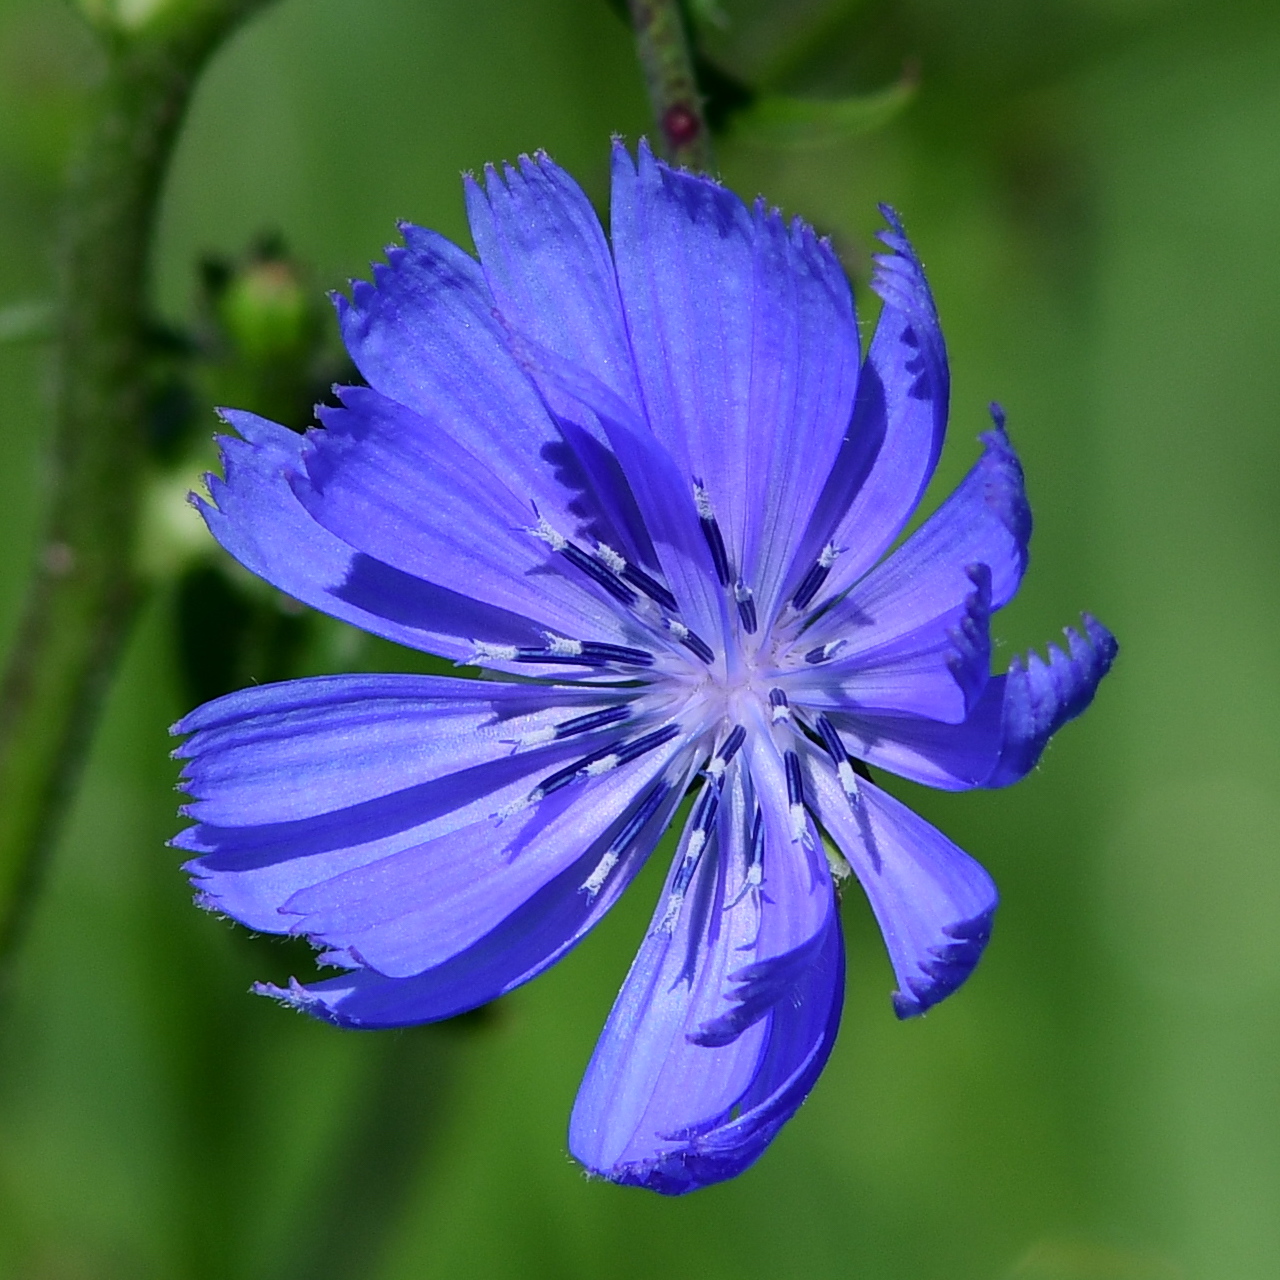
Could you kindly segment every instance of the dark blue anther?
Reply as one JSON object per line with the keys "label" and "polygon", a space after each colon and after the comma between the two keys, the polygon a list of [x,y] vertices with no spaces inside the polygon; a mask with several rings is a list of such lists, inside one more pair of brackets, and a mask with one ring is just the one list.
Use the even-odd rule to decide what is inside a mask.
{"label": "dark blue anther", "polygon": [[692,631],[686,629],[679,636],[680,641],[701,660],[708,665],[714,663],[715,655],[712,649],[702,638]]}
{"label": "dark blue anther", "polygon": [[565,767],[549,775],[536,786],[535,792],[544,797],[572,782],[593,764],[612,756],[617,756],[615,768],[634,760],[669,741],[679,733],[679,725],[672,723],[632,741],[617,740],[586,755],[573,764]]}
{"label": "dark blue anther", "polygon": [[763,814],[761,809],[757,808],[754,819],[751,841],[751,849],[749,867],[757,867],[763,862],[764,833]]}
{"label": "dark blue anther", "polygon": [[848,756],[843,744],[835,727],[827,715],[822,714],[817,718],[816,726],[826,749],[834,761],[838,764],[846,760]]}
{"label": "dark blue anther", "polygon": [[715,784],[705,786],[699,798],[694,818],[694,827],[708,833],[715,818],[720,802],[720,785]]}
{"label": "dark blue anther", "polygon": [[804,656],[805,662],[811,664],[817,664],[825,661],[828,655],[828,650],[826,644],[815,648],[807,652]]}
{"label": "dark blue anther", "polygon": [[[578,653],[558,652],[548,649],[523,648],[516,650],[515,661],[524,664],[557,665],[595,667],[604,667],[617,660],[603,655],[586,653],[584,645],[583,651]],[[638,665],[651,665],[652,660],[651,656],[648,662]],[[637,665],[633,660],[629,665]]]}
{"label": "dark blue anther", "polygon": [[790,805],[802,805],[804,801],[804,784],[800,761],[796,752],[788,750],[784,755],[788,793],[788,801]]}
{"label": "dark blue anther", "polygon": [[697,849],[687,853],[684,857],[672,883],[672,893],[678,897],[682,897],[689,885],[700,860],[703,846],[699,845]]}
{"label": "dark blue anther", "polygon": [[670,784],[660,781],[649,792],[610,844],[608,852],[620,853],[639,835],[645,825],[649,822],[671,790]]}
{"label": "dark blue anther", "polygon": [[716,520],[706,491],[700,479],[694,479],[694,496],[700,524],[711,553],[717,576],[722,586],[729,586],[731,579],[730,565],[722,533]]}
{"label": "dark blue anther", "polygon": [[744,631],[748,634],[755,634],[758,626],[758,620],[753,594],[743,583],[739,582],[735,587],[735,598],[737,603],[740,620]]}
{"label": "dark blue anther", "polygon": [[789,705],[787,696],[784,691],[780,688],[775,687],[769,691],[769,703],[772,708],[783,708]]}
{"label": "dark blue anther", "polygon": [[624,745],[615,752],[619,758],[619,764],[625,764],[670,741],[680,733],[679,724],[671,723],[642,737]]}
{"label": "dark blue anther", "polygon": [[562,554],[577,568],[602,586],[606,592],[625,605],[633,605],[637,599],[636,593],[610,568],[570,542],[560,549]]}
{"label": "dark blue anther", "polygon": [[688,888],[706,845],[719,805],[719,788],[713,786],[705,788],[699,799],[699,805],[692,831],[701,835],[701,839],[690,843],[672,883],[672,894],[680,899]]}
{"label": "dark blue anther", "polygon": [[744,743],[746,738],[746,731],[741,725],[735,725],[717,754],[719,759],[727,765]]}
{"label": "dark blue anther", "polygon": [[847,761],[857,775],[868,781],[872,781],[870,772],[864,762],[848,753],[836,728],[827,715],[823,714],[816,719],[816,727],[827,751],[837,765]]}
{"label": "dark blue anther", "polygon": [[830,572],[830,565],[825,566],[818,560],[809,570],[792,598],[792,604],[795,609],[802,610],[808,606],[823,584]]}
{"label": "dark blue anther", "polygon": [[620,576],[664,608],[672,612],[677,612],[677,601],[670,590],[641,569],[627,562]]}
{"label": "dark blue anther", "polygon": [[630,706],[623,704],[583,715],[561,723],[555,727],[555,739],[562,739],[587,732],[619,722],[628,718],[631,714]]}
{"label": "dark blue anther", "polygon": [[654,662],[654,654],[639,649],[598,642],[584,642],[583,647],[583,657],[629,665],[652,666]]}
{"label": "dark blue anther", "polygon": [[724,540],[717,521],[712,518],[700,518],[701,527],[711,552],[714,566],[719,580],[722,586],[728,586],[731,580],[730,567]]}
{"label": "dark blue anther", "polygon": [[603,660],[591,659],[582,654],[556,653],[546,648],[521,648],[516,651],[515,660],[520,663],[535,664],[593,666],[605,665]]}

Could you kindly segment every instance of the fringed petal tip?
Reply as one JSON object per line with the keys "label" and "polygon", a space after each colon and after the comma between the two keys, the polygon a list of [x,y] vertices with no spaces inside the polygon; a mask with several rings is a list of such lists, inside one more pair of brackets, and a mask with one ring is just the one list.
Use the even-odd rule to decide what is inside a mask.
{"label": "fringed petal tip", "polygon": [[[689,1130],[661,1135],[662,1142],[683,1144],[650,1158],[624,1161],[603,1170],[587,1166],[588,1176],[603,1178],[622,1185],[632,1185],[669,1196],[679,1196],[737,1177],[755,1163],[806,1099],[825,1066],[839,1029],[844,979],[843,941],[835,930],[839,954],[831,956],[835,998],[814,1042],[788,1063],[792,1069],[763,1088],[756,1087],[743,1102]],[[768,1077],[768,1065],[761,1063],[761,1077]],[[783,1035],[795,1030],[788,1027],[778,1029]]]}
{"label": "fringed petal tip", "polygon": [[283,988],[272,983],[254,982],[249,993],[274,1000],[282,1006],[346,1029],[359,1029],[359,1024],[346,1021],[329,1005],[323,996],[310,990],[294,977],[290,977],[287,987]]}
{"label": "fringed petal tip", "polygon": [[[718,831],[679,889],[680,899],[670,897],[693,838],[692,814],[651,928],[609,1018],[577,1097],[569,1134],[570,1152],[594,1175],[668,1195],[680,1195],[736,1176],[752,1164],[808,1095],[830,1053],[839,1026],[844,980],[843,941],[829,881],[812,858],[792,865],[772,855],[789,851],[781,810],[756,828],[755,805],[735,778],[719,808]],[[747,856],[762,836],[765,880],[756,893],[746,875]]]}
{"label": "fringed petal tip", "polygon": [[999,763],[984,784],[988,789],[1006,786],[1018,781],[1034,768],[1051,737],[1069,721],[1079,716],[1090,704],[1103,677],[1108,673],[1118,653],[1119,645],[1112,633],[1091,615],[1083,613],[1079,630],[1065,627],[1066,650],[1056,645],[1048,646],[1046,659],[1034,652],[1013,660],[1006,677],[1002,714],[1002,741]]}
{"label": "fringed petal tip", "polygon": [[[800,997],[796,1005],[773,1012],[778,1021],[758,1068],[756,1082],[737,1104],[689,1129],[659,1135],[659,1152],[647,1158],[624,1159],[604,1169],[586,1165],[588,1176],[646,1189],[668,1196],[679,1196],[735,1178],[755,1163],[807,1098],[827,1062],[839,1028],[844,984],[844,953],[838,923],[833,923],[825,935],[825,957],[818,962],[819,987],[828,987],[815,1003],[826,1015],[813,1021],[814,1010],[803,1011],[808,1001]],[[780,1048],[772,1042],[781,1039],[788,1047]]]}
{"label": "fringed petal tip", "polygon": [[986,450],[978,465],[984,472],[982,495],[985,506],[997,517],[1013,538],[1012,550],[1017,562],[1015,582],[1019,581],[1026,570],[1033,527],[1032,511],[1026,495],[1024,469],[1005,429],[1005,417],[999,406],[992,404],[993,428],[978,437]]}
{"label": "fringed petal tip", "polygon": [[903,984],[906,989],[893,992],[892,1001],[895,1015],[904,1020],[921,1015],[958,989],[973,972],[990,938],[996,905],[994,901],[990,908],[971,919],[943,927],[941,932],[955,941],[929,948],[928,958],[922,961],[917,976]]}
{"label": "fringed petal tip", "polygon": [[871,284],[872,290],[888,305],[927,322],[931,326],[936,325],[937,319],[933,300],[925,278],[924,268],[907,235],[900,217],[892,207],[882,204],[879,209],[891,228],[877,233],[877,237],[891,252],[873,255],[874,268]]}

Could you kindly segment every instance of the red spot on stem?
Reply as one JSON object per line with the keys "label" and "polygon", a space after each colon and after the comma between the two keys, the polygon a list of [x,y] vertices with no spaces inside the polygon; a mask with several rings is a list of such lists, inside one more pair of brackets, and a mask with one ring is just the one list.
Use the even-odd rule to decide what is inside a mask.
{"label": "red spot on stem", "polygon": [[697,138],[702,127],[699,117],[691,107],[683,103],[677,103],[668,108],[662,118],[662,128],[670,146],[675,149],[687,146]]}

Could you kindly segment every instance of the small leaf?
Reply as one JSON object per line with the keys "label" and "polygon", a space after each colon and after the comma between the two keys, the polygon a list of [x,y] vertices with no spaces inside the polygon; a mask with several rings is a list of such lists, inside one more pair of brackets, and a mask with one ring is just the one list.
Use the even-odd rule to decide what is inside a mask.
{"label": "small leaf", "polygon": [[894,119],[914,97],[918,82],[915,74],[907,73],[896,83],[870,94],[830,99],[804,98],[772,93],[763,95],[734,122],[733,134],[736,139],[766,146],[791,149],[817,149],[838,144],[881,128]]}

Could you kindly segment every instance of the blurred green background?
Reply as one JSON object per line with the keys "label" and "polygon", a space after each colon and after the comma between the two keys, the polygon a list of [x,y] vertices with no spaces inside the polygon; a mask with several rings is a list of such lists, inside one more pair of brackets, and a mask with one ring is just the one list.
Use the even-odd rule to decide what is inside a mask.
{"label": "blurred green background", "polygon": [[[401,1034],[343,1034],[246,995],[250,980],[308,972],[306,952],[196,912],[166,839],[179,827],[166,727],[190,702],[200,579],[158,588],[127,653],[24,958],[16,1008],[0,1053],[0,1276],[34,1280],[378,1280],[467,1277],[935,1280],[1271,1280],[1280,1275],[1280,645],[1280,432],[1280,5],[1261,0],[703,0],[704,50],[739,82],[800,95],[865,93],[918,73],[915,100],[876,132],[760,130],[745,116],[718,146],[724,177],[747,197],[759,191],[833,235],[857,285],[864,285],[879,199],[899,206],[929,269],[952,353],[953,427],[936,494],[968,467],[990,398],[1002,400],[1026,465],[1037,526],[1027,587],[999,622],[1000,658],[1049,638],[1087,607],[1117,631],[1123,655],[1089,716],[1060,735],[1039,772],[1011,792],[959,796],[898,789],[993,871],[1004,897],[992,946],[969,986],[922,1021],[899,1025],[890,1011],[891,974],[864,903],[845,895],[851,966],[844,1029],[824,1078],[765,1158],[739,1181],[676,1201],[586,1181],[565,1153],[565,1125],[578,1080],[650,912],[653,876],[562,966],[479,1016]],[[262,232],[279,233],[315,293],[366,271],[403,216],[466,240],[458,172],[544,146],[604,201],[608,135],[640,136],[648,118],[627,29],[605,0],[281,0],[223,49],[200,89],[169,183],[155,265],[158,309],[175,325],[199,318],[201,254],[238,259]],[[60,0],[0,0],[0,306],[50,296],[52,207],[94,55]],[[0,342],[0,643],[9,644],[42,508],[50,367],[40,341]],[[350,668],[421,669],[422,660],[331,626],[292,620],[264,595],[271,641],[240,647],[235,679]],[[156,481],[171,498],[187,483],[181,468]]]}

